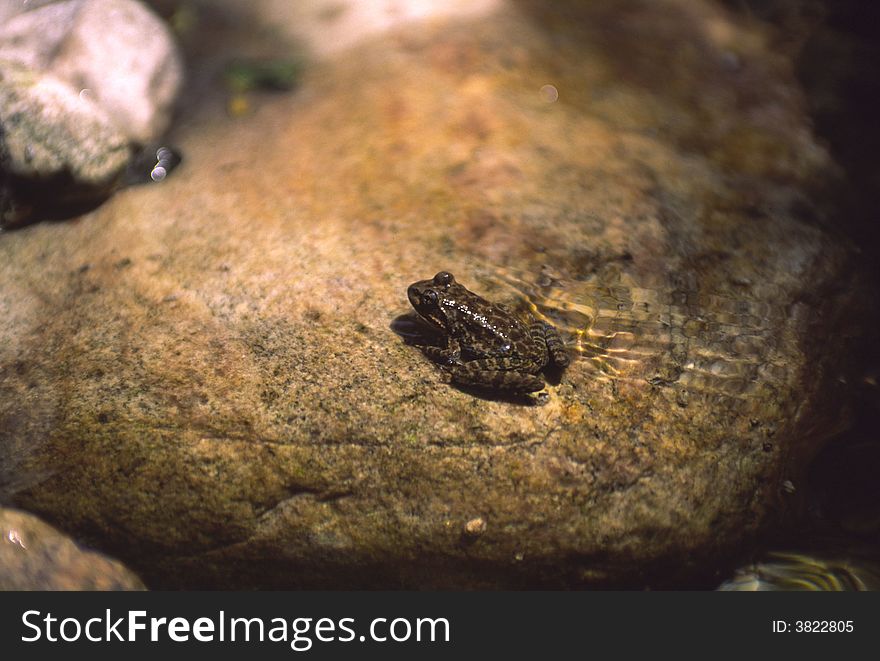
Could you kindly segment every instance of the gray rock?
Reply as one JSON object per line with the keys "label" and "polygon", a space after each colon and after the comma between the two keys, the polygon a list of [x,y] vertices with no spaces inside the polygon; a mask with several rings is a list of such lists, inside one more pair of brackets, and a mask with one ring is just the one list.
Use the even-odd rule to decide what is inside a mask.
{"label": "gray rock", "polygon": [[46,179],[66,174],[83,186],[108,188],[129,160],[129,141],[109,120],[103,109],[52,75],[35,75],[32,70],[10,62],[0,60],[0,116],[3,120],[4,169],[19,178]]}
{"label": "gray rock", "polygon": [[32,10],[57,1],[58,0],[0,0],[0,24],[6,23],[10,18],[27,10]]}
{"label": "gray rock", "polygon": [[161,21],[139,3],[128,0],[69,0],[18,6],[21,11],[13,14],[7,2],[0,9],[7,16],[0,27],[0,227],[10,227],[45,216],[69,216],[109,195],[117,185],[135,145],[156,139],[166,128],[181,78],[181,66],[173,41]]}
{"label": "gray rock", "polygon": [[82,548],[61,532],[31,514],[7,508],[0,508],[0,590],[144,590],[143,584],[134,574],[120,563],[99,553]]}
{"label": "gray rock", "polygon": [[25,10],[7,19],[0,29],[0,59],[24,64],[36,74],[48,74],[69,86],[72,91],[97,105],[121,133],[133,141],[143,143],[156,139],[167,127],[171,110],[182,79],[182,67],[172,36],[163,22],[139,2],[132,0],[62,0],[41,5],[19,5]]}

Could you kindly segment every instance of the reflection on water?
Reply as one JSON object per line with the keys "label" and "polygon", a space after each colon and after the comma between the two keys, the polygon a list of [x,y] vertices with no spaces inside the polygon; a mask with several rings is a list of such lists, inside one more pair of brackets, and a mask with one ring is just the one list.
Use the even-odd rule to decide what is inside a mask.
{"label": "reflection on water", "polygon": [[860,591],[880,589],[880,567],[868,561],[860,561],[843,558],[826,558],[791,552],[776,552],[768,555],[766,560],[738,570],[733,578],[723,583],[718,589],[724,591],[768,591],[791,590],[816,591]]}

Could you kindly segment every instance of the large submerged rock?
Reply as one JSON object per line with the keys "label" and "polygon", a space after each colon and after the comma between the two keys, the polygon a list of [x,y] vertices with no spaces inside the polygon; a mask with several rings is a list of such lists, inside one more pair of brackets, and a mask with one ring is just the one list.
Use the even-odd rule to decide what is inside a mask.
{"label": "large submerged rock", "polygon": [[[759,28],[740,26],[711,3],[665,1],[649,3],[594,2],[576,11],[534,3],[505,7],[490,17],[412,27],[313,67],[297,95],[267,99],[248,119],[233,120],[205,106],[176,135],[189,160],[162,188],[128,190],[74,223],[31,226],[0,239],[0,495],[126,561],[153,587],[484,587],[693,585],[796,507],[805,463],[828,436],[846,423],[848,353],[860,332],[858,279],[849,250],[821,229],[820,189],[835,170],[813,138],[788,62],[766,47]],[[561,326],[575,359],[542,407],[465,392],[444,384],[437,369],[390,328],[408,309],[405,286],[443,269],[489,299],[530,308]]]}

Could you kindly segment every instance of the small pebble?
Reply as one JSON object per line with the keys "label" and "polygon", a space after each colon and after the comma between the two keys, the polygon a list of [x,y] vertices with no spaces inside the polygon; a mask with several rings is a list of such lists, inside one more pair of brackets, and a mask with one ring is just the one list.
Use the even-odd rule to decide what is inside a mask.
{"label": "small pebble", "polygon": [[469,536],[475,537],[481,535],[485,532],[487,525],[485,520],[481,517],[477,517],[468,521],[464,526],[464,532]]}

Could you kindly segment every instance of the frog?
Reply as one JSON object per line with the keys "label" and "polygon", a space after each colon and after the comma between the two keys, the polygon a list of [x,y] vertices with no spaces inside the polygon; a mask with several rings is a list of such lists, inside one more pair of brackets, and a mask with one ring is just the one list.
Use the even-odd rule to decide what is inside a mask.
{"label": "frog", "polygon": [[492,303],[459,284],[451,272],[440,271],[432,279],[415,282],[407,288],[408,299],[421,319],[440,335],[440,346],[421,346],[422,351],[450,375],[452,382],[459,385],[524,393],[536,392],[545,389],[545,380],[538,374],[549,365],[566,368],[570,360],[557,329],[545,322],[530,317],[528,321],[518,317],[506,306]]}

